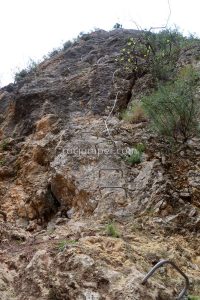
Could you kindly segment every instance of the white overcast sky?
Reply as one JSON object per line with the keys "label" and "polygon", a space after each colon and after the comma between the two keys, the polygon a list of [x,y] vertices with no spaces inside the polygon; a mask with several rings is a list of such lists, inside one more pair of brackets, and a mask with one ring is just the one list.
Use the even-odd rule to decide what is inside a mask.
{"label": "white overcast sky", "polygon": [[[42,58],[46,54],[54,48],[61,46],[66,41],[74,38],[82,31],[87,32],[95,28],[100,28],[110,30],[116,22],[122,24],[124,28],[135,28],[134,20],[143,28],[149,28],[152,26],[160,26],[165,25],[168,15],[168,0],[68,0],[0,0],[0,27],[1,31],[0,40],[0,80],[1,86],[7,84],[12,81],[13,75],[17,68],[22,68],[26,65],[30,58],[37,60]],[[199,15],[200,9],[200,0],[169,0],[171,8],[171,16],[169,24],[172,25],[176,24],[182,30],[186,33],[196,33],[200,37],[200,19]]]}

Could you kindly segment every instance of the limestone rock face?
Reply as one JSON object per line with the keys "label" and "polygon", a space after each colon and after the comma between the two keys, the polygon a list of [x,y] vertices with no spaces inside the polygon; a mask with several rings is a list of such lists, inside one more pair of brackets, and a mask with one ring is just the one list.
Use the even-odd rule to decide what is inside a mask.
{"label": "limestone rock face", "polygon": [[[120,119],[120,112],[129,105],[130,98],[134,97],[138,101],[152,86],[152,74],[146,74],[137,79],[120,71],[116,58],[130,36],[139,35],[139,31],[118,29],[110,32],[98,31],[82,36],[73,45],[60,51],[37,66],[36,70],[17,83],[9,85],[0,90],[0,274],[0,300],[37,300],[112,300],[147,299],[158,300],[175,299],[183,286],[182,280],[171,267],[163,267],[144,287],[141,283],[146,273],[161,259],[172,259],[190,278],[190,294],[198,294],[200,286],[199,279],[200,275],[199,238],[200,223],[199,208],[200,183],[199,170],[200,144],[198,138],[189,140],[186,148],[179,148],[177,153],[170,152],[159,137],[149,131],[147,122],[144,118],[134,123],[129,123]],[[128,164],[125,158],[138,143],[146,145],[141,163],[133,165]],[[190,62],[199,65],[186,51],[180,58],[180,65]]]}

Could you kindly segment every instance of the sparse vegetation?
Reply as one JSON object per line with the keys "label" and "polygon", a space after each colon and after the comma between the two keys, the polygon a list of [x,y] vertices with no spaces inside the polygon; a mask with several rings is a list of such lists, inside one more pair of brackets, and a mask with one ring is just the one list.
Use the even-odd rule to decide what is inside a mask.
{"label": "sparse vegetation", "polygon": [[146,118],[144,110],[140,103],[132,103],[131,107],[123,112],[122,111],[121,118],[124,120],[131,123],[138,123],[146,121]]}
{"label": "sparse vegetation", "polygon": [[116,227],[115,223],[111,222],[108,224],[107,223],[106,230],[107,235],[115,238],[119,238],[120,236],[120,235]]}
{"label": "sparse vegetation", "polygon": [[8,150],[9,146],[9,144],[7,140],[6,139],[2,141],[0,145],[1,150],[6,151]]}
{"label": "sparse vegetation", "polygon": [[64,251],[67,245],[74,245],[78,242],[75,240],[64,240],[60,241],[57,248],[59,252],[60,252]]}
{"label": "sparse vegetation", "polygon": [[15,82],[19,82],[24,79],[27,75],[35,72],[38,64],[33,60],[31,59],[28,64],[26,68],[23,69],[18,72],[15,73],[14,80]]}
{"label": "sparse vegetation", "polygon": [[55,49],[55,48],[50,52],[48,53],[48,57],[51,58],[55,56],[59,53],[60,49],[60,48]]}

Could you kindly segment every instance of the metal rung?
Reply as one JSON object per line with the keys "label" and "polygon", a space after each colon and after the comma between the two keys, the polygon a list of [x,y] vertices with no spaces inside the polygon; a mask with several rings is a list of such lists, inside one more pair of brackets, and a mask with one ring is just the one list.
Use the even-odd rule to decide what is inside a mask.
{"label": "metal rung", "polygon": [[94,135],[94,132],[90,131],[81,131],[80,133],[81,139],[83,136],[83,134],[87,134]]}
{"label": "metal rung", "polygon": [[101,190],[104,189],[110,188],[111,189],[123,189],[125,191],[125,195],[127,199],[127,192],[126,188],[122,187],[114,186],[101,186],[103,187],[99,187],[100,192],[101,194]]}
{"label": "metal rung", "polygon": [[189,288],[189,280],[188,278],[183,271],[180,270],[179,267],[177,267],[175,263],[169,260],[162,260],[156,264],[146,276],[143,280],[142,283],[143,284],[145,284],[149,278],[150,277],[153,275],[156,270],[165,264],[171,264],[174,268],[178,272],[184,277],[185,281],[185,286],[181,292],[176,299],[179,300],[184,299],[183,297],[187,295],[187,291]]}
{"label": "metal rung", "polygon": [[112,140],[104,138],[106,140],[98,142],[95,144],[100,145],[101,144],[110,142],[110,146],[111,145],[113,144]]}
{"label": "metal rung", "polygon": [[[90,134],[92,136],[96,137],[98,140],[100,136],[100,133],[99,132],[89,131],[81,131],[80,133],[81,139],[83,136],[83,134]],[[91,128],[94,129],[96,128]]]}
{"label": "metal rung", "polygon": [[122,176],[120,177],[124,177],[123,170],[120,168],[103,168],[99,170],[99,179],[101,176],[101,172],[104,171],[114,171],[112,170],[116,171],[120,171]]}

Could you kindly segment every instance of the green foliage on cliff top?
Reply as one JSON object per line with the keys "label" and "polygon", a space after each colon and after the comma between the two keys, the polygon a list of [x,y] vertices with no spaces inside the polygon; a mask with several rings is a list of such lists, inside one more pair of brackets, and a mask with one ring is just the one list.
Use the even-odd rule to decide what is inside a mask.
{"label": "green foliage on cliff top", "polygon": [[198,39],[193,36],[188,37],[184,37],[177,29],[166,29],[154,34],[153,32],[144,30],[139,35],[135,37],[129,38],[126,45],[122,50],[120,55],[118,59],[119,62],[127,71],[132,72],[138,77],[145,73],[151,73],[155,81],[164,81],[172,79],[176,74],[176,64],[181,52],[184,47],[193,46],[200,43]]}

